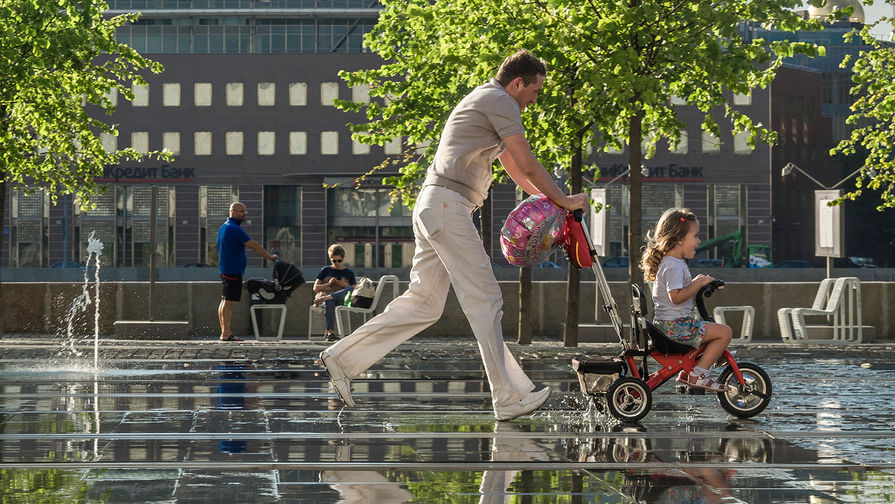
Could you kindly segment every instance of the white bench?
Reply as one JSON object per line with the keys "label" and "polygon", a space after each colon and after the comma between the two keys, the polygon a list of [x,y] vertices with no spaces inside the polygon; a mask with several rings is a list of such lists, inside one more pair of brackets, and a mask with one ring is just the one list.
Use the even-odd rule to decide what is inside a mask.
{"label": "white bench", "polygon": [[[857,277],[844,277],[833,279],[825,279],[821,283],[811,308],[780,308],[777,313],[782,341],[792,343],[800,342],[817,343],[861,343],[863,335],[862,328],[862,308],[860,282]],[[832,339],[813,339],[808,337],[809,328],[832,327]],[[817,316],[832,317],[832,325],[810,326],[806,324],[806,316]]]}
{"label": "white bench", "polygon": [[397,298],[399,291],[399,280],[397,276],[393,275],[384,275],[378,280],[371,306],[369,308],[351,307],[343,305],[336,306],[335,311],[337,332],[340,337],[344,337],[348,335],[352,332],[351,323],[351,313],[361,313],[365,322],[370,314],[375,314],[380,304],[384,289],[388,285],[392,286],[391,299]]}
{"label": "white bench", "polygon": [[[284,329],[287,311],[287,308],[285,304],[253,304],[250,308],[250,312],[255,339],[258,341],[281,341]],[[256,310],[265,310],[280,309],[280,319],[278,332],[276,336],[261,336],[256,315]]]}
{"label": "white bench", "polygon": [[[318,306],[311,304],[309,308],[308,319],[308,340],[312,339],[313,334],[326,334],[325,321],[325,309],[322,304]],[[315,330],[315,321],[319,321],[320,328]]]}
{"label": "white bench", "polygon": [[754,307],[743,305],[741,306],[718,306],[713,309],[713,317],[717,323],[726,325],[725,312],[743,312],[743,318],[741,326],[740,336],[733,340],[746,343],[751,342],[754,323],[755,311]]}

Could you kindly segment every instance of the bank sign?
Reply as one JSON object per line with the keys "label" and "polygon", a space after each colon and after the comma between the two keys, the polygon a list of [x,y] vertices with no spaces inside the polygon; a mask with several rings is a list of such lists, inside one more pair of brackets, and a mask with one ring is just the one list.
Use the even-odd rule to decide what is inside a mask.
{"label": "bank sign", "polygon": [[[666,165],[648,166],[647,168],[649,173],[645,180],[658,181],[668,181],[699,182],[703,181],[703,166],[685,165],[679,165],[674,163],[670,163]],[[601,167],[599,180],[607,180],[619,177],[626,172],[629,166],[617,163],[605,167]]]}
{"label": "bank sign", "polygon": [[177,167],[164,166],[160,167],[133,167],[111,166],[104,169],[102,178],[97,179],[97,182],[125,182],[156,183],[195,182],[195,168]]}

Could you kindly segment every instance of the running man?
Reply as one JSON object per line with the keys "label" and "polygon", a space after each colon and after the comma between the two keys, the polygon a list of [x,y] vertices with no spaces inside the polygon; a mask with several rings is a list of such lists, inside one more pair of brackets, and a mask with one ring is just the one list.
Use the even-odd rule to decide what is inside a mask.
{"label": "running man", "polygon": [[521,113],[527,106],[536,103],[546,75],[545,65],[527,50],[519,50],[502,62],[495,79],[476,88],[460,101],[447,120],[435,157],[417,199],[413,214],[415,249],[408,290],[389,304],[385,310],[352,333],[322,352],[320,357],[339,396],[350,407],[354,406],[349,382],[402,343],[434,323],[441,317],[449,289],[452,284],[477,340],[490,387],[495,415],[502,422],[537,410],[550,396],[550,388],[534,391],[535,387],[508,349],[501,334],[502,296],[480,237],[472,219],[473,212],[482,205],[492,182],[491,164],[497,158],[516,184],[529,194],[541,193],[569,211],[588,207],[585,194],[566,196],[534,156],[524,134]]}

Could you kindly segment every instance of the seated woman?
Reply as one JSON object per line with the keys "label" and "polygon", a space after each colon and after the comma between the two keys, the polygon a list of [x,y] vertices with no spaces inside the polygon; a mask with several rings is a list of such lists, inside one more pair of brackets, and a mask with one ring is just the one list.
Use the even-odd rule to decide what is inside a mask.
{"label": "seated woman", "polygon": [[344,265],[345,249],[341,246],[333,243],[328,250],[328,254],[331,264],[322,268],[318,274],[313,287],[315,295],[314,305],[318,306],[324,303],[326,327],[326,341],[331,342],[339,339],[335,334],[335,305],[343,303],[346,296],[354,287],[356,280],[353,271]]}

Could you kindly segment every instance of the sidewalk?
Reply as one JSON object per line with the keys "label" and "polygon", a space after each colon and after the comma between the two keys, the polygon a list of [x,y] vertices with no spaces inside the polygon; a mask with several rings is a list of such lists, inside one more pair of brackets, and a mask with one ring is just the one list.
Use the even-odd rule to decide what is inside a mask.
{"label": "sidewalk", "polygon": [[354,382],[355,409],[343,409],[315,360],[324,343],[291,339],[280,343],[225,343],[212,340],[154,341],[100,340],[100,371],[92,371],[92,341],[76,347],[85,354],[79,362],[58,360],[59,339],[5,335],[0,342],[0,458],[6,473],[0,495],[13,501],[26,494],[26,481],[53,482],[44,492],[64,502],[379,502],[503,502],[506,495],[538,495],[546,501],[627,502],[635,498],[648,502],[686,495],[736,502],[892,502],[895,497],[895,344],[846,347],[796,347],[779,344],[740,345],[737,359],[759,363],[771,376],[775,394],[767,410],[750,421],[728,417],[713,396],[680,396],[668,382],[655,392],[651,413],[635,426],[620,426],[609,418],[589,413],[569,364],[572,357],[616,354],[616,344],[589,344],[565,349],[558,342],[510,347],[535,382],[555,389],[543,410],[513,422],[495,422],[475,341],[411,340]]}

